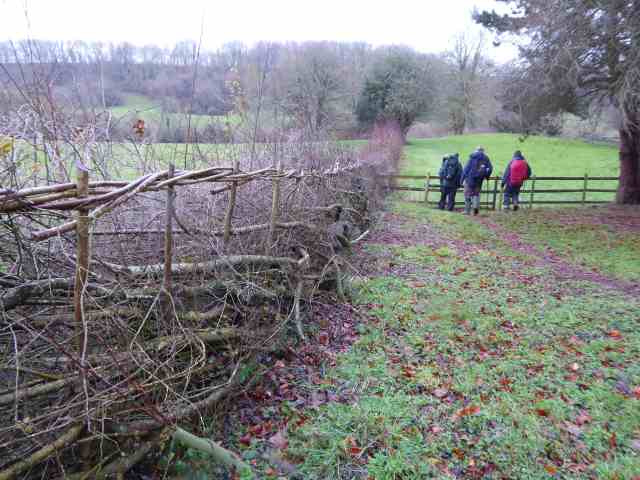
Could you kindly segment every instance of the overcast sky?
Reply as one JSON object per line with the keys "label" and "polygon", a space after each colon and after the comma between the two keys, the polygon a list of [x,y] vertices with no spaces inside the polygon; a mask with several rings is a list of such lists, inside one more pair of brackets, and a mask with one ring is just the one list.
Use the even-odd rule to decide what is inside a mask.
{"label": "overcast sky", "polygon": [[[261,41],[297,41],[314,40],[363,41],[376,46],[384,44],[405,44],[423,52],[440,52],[448,49],[452,36],[461,31],[479,30],[469,18],[473,9],[497,9],[501,6],[493,0],[226,0],[0,0],[1,40],[25,38],[114,42],[127,41],[138,45],[149,44],[168,46],[180,40],[198,40],[203,25],[203,46],[207,49],[215,49],[228,41],[240,41],[248,45]],[[494,48],[488,35],[488,54],[500,62],[515,57],[515,49],[507,44]]]}

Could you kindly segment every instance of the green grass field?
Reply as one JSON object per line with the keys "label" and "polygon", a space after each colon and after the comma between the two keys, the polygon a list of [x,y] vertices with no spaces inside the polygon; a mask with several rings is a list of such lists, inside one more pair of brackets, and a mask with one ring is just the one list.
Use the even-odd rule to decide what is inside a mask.
{"label": "green grass field", "polygon": [[[252,145],[247,143],[212,144],[157,143],[133,142],[95,143],[93,150],[93,161],[89,166],[92,179],[111,179],[132,180],[146,173],[157,171],[167,168],[173,162],[177,169],[197,169],[215,166],[233,166],[235,160],[241,160],[241,168],[248,169],[249,165],[243,164],[250,156]],[[45,182],[45,155],[41,148],[37,152],[37,163],[34,162],[33,147],[25,142],[16,142],[14,156],[18,170],[28,177],[36,173],[41,183]],[[59,147],[67,160],[65,167],[72,182],[75,177],[73,157],[70,145],[60,144]],[[364,145],[366,140],[340,141],[343,146],[357,148]],[[272,145],[258,143],[255,147],[259,155],[266,149],[271,149]],[[57,178],[61,179],[60,167],[56,171]]]}
{"label": "green grass field", "polygon": [[[149,143],[140,142],[118,143],[98,143],[94,145],[92,158],[95,160],[89,165],[92,179],[111,179],[132,180],[144,174],[168,168],[169,163],[174,163],[177,169],[196,169],[211,166],[232,166],[235,159],[247,158],[250,146],[246,144],[203,144]],[[17,168],[28,176],[35,172],[43,183],[45,178],[45,153],[40,149],[37,153],[37,164],[34,165],[32,145],[16,142],[15,157]],[[64,165],[72,181],[75,177],[73,157],[69,146],[61,143],[60,148],[63,154],[68,160]],[[59,166],[56,170],[57,178],[61,178],[61,170]],[[262,146],[257,145],[258,152]]]}
{"label": "green grass field", "polygon": [[[140,95],[129,94],[125,96],[124,105],[113,107],[109,109],[116,118],[142,119],[148,123],[168,122],[173,127],[186,126],[189,119],[189,115],[185,113],[169,112],[163,112],[161,104],[154,102],[147,97]],[[241,120],[239,116],[235,114],[223,115],[210,115],[192,114],[190,118],[192,128],[202,128],[210,124],[216,123],[222,125],[228,123],[233,126],[238,124]]]}
{"label": "green grass field", "polygon": [[613,206],[604,208],[585,209],[581,207],[548,210],[542,215],[534,210],[526,210],[517,215],[513,215],[509,212],[500,213],[492,217],[495,222],[508,230],[517,232],[524,239],[545,249],[551,249],[573,264],[579,265],[595,272],[600,272],[617,278],[634,281],[640,278],[640,240],[636,232],[626,224],[634,221],[628,209]]}
{"label": "green grass field", "polygon": [[[619,175],[618,148],[609,144],[593,144],[578,140],[532,136],[524,138],[513,134],[478,134],[428,139],[411,139],[405,149],[405,160],[402,166],[402,174],[424,176],[428,174],[437,175],[443,156],[452,153],[459,152],[463,165],[473,150],[478,146],[483,146],[494,167],[494,175],[501,175],[515,150],[520,150],[528,160],[536,176],[568,176],[583,177],[586,172],[590,176],[615,176]],[[538,181],[535,189],[581,189],[584,182],[580,181]],[[580,200],[582,195],[574,192],[565,194],[544,194],[537,199],[552,200],[566,199]],[[617,181],[599,181],[590,183],[589,188],[616,189]],[[615,195],[606,193],[590,193],[588,198],[596,200],[612,200]],[[412,181],[404,184],[422,188],[424,181]],[[406,199],[419,200],[424,196],[417,193],[407,195]]]}
{"label": "green grass field", "polygon": [[[355,301],[367,312],[368,322],[361,325],[359,341],[347,352],[338,356],[321,385],[308,387],[351,395],[351,401],[331,402],[314,411],[303,410],[306,420],[299,428],[291,421],[287,432],[290,445],[283,455],[305,479],[366,479],[385,480],[434,478],[449,479],[635,479],[640,469],[640,338],[637,327],[638,300],[603,283],[579,281],[561,275],[564,268],[601,266],[616,278],[636,278],[640,272],[638,261],[629,266],[629,257],[640,253],[640,243],[621,243],[602,264],[604,242],[596,243],[587,228],[575,229],[564,239],[573,243],[563,265],[550,266],[535,260],[550,241],[556,248],[563,219],[549,219],[547,233],[554,231],[552,240],[522,225],[532,218],[508,213],[492,214],[502,224],[521,233],[527,239],[526,250],[517,249],[475,218],[441,212],[419,204],[393,203],[394,218],[380,228],[393,234],[387,242],[373,239],[365,246],[383,271],[361,283]],[[598,223],[586,209],[565,213],[579,224]],[[626,238],[624,232],[611,233],[612,244]],[[580,252],[590,242],[589,253]]]}

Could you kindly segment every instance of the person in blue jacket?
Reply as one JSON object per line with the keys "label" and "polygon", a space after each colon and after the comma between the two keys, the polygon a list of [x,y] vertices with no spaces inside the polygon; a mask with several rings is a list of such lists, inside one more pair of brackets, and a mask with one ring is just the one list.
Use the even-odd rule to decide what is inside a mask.
{"label": "person in blue jacket", "polygon": [[459,161],[459,153],[454,153],[456,154],[444,157],[439,173],[441,196],[438,206],[442,211],[446,207],[450,212],[454,209],[456,193],[461,184],[462,167]]}
{"label": "person in blue jacket", "polygon": [[483,181],[491,176],[493,168],[489,158],[485,153],[483,147],[477,147],[476,151],[473,152],[464,168],[462,176],[462,181],[464,185],[465,207],[464,214],[470,214],[473,207],[474,216],[479,213],[480,195]]}

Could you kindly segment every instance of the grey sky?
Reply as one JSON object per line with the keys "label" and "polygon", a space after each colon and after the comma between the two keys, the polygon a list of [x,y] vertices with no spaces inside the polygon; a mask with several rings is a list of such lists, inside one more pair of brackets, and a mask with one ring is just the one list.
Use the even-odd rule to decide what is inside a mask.
{"label": "grey sky", "polygon": [[[166,46],[181,40],[198,40],[202,24],[204,48],[213,49],[228,41],[241,41],[249,45],[259,41],[295,41],[316,40],[363,41],[374,45],[389,44],[405,44],[424,52],[438,52],[448,49],[452,36],[459,32],[480,30],[470,19],[472,8],[489,9],[501,7],[495,0],[319,0],[315,1],[297,0],[0,0],[0,16],[3,20],[1,39],[35,38],[53,40],[78,40],[112,42],[127,41],[139,45],[151,43]],[[487,54],[501,62],[515,57],[515,49],[507,44],[494,49],[489,40]]]}

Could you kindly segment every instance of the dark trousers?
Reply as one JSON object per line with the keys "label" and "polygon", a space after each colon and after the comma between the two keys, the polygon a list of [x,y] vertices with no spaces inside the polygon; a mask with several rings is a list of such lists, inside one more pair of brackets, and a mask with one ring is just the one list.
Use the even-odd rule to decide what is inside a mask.
{"label": "dark trousers", "polygon": [[503,205],[505,209],[509,208],[512,203],[515,207],[519,205],[519,196],[521,188],[521,185],[515,186],[507,184],[504,193],[504,201]]}
{"label": "dark trousers", "polygon": [[457,193],[457,187],[441,187],[441,197],[438,206],[441,209],[445,209],[445,205],[447,210],[451,211],[454,209],[456,193]]}

